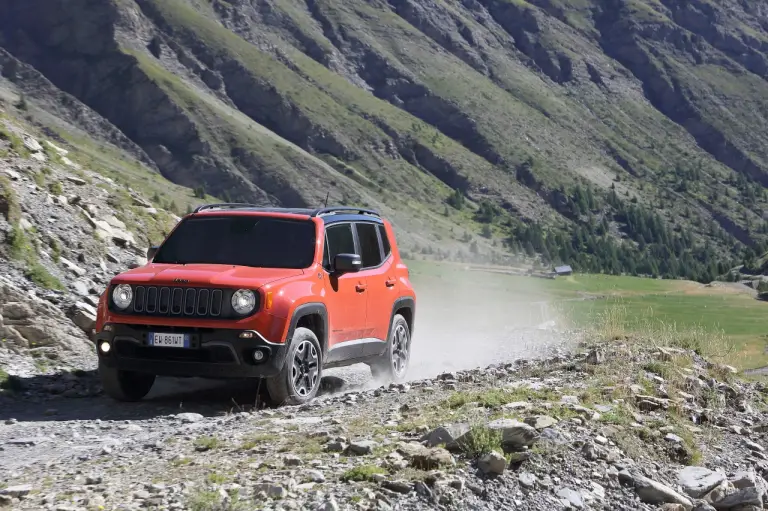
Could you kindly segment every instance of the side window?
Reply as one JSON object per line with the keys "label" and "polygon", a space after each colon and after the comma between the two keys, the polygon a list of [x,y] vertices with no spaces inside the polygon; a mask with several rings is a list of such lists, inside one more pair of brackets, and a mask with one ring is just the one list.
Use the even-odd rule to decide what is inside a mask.
{"label": "side window", "polygon": [[391,251],[391,246],[387,236],[386,230],[383,225],[379,225],[378,227],[383,249],[383,254],[385,259],[390,255]]}
{"label": "side window", "polygon": [[380,248],[376,225],[369,223],[356,223],[358,237],[360,245],[362,262],[362,268],[368,268],[380,265],[382,261],[382,256]]}
{"label": "side window", "polygon": [[326,239],[325,237],[326,246],[324,252],[324,260],[323,265],[326,269],[330,270],[332,262],[337,254],[346,253],[356,253],[352,228],[351,224],[340,224],[338,225],[332,225],[326,228]]}

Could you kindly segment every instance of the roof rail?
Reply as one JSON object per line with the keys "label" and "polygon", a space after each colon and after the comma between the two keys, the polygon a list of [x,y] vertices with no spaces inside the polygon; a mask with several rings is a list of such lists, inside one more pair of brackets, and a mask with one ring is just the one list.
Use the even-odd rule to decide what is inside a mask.
{"label": "roof rail", "polygon": [[379,217],[380,215],[377,211],[365,208],[351,207],[338,206],[336,207],[326,207],[317,209],[312,212],[310,216],[313,217],[339,213],[346,213],[355,214],[370,215]]}
{"label": "roof rail", "polygon": [[258,208],[258,206],[253,204],[243,203],[217,203],[213,204],[204,204],[197,207],[192,213],[197,213],[204,210],[209,209],[227,209],[250,208]]}

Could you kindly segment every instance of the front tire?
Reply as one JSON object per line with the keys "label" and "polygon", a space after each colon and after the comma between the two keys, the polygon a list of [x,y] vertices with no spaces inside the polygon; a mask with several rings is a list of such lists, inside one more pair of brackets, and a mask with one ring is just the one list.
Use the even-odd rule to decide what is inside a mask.
{"label": "front tire", "polygon": [[386,350],[379,359],[369,365],[374,379],[382,383],[402,383],[405,379],[409,364],[411,343],[410,329],[406,320],[402,315],[396,314],[393,318],[392,326],[387,344]]}
{"label": "front tire", "polygon": [[322,352],[320,344],[314,332],[306,328],[300,327],[295,330],[282,371],[277,376],[266,379],[266,386],[271,402],[275,405],[300,405],[313,400],[319,390],[322,374]]}
{"label": "front tire", "polygon": [[98,369],[103,389],[108,396],[118,401],[129,402],[139,401],[145,397],[150,391],[155,381],[156,377],[154,374],[120,370],[108,367],[100,359]]}

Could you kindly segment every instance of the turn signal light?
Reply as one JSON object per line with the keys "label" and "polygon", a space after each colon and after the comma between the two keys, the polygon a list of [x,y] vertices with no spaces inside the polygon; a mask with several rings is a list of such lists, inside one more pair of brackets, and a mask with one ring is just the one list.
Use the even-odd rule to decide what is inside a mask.
{"label": "turn signal light", "polygon": [[266,293],[265,302],[265,308],[267,309],[271,309],[273,302],[273,293],[274,292],[270,291]]}
{"label": "turn signal light", "polygon": [[250,331],[244,331],[239,334],[239,337],[243,339],[250,339],[254,337],[255,336],[254,332]]}

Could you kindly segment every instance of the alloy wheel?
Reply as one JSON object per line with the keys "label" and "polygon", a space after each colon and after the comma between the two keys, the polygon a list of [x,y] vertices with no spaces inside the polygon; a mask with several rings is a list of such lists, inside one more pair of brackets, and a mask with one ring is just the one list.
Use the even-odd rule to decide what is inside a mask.
{"label": "alloy wheel", "polygon": [[313,343],[305,340],[299,344],[294,354],[292,370],[292,384],[297,395],[303,397],[310,395],[318,384],[319,366],[319,357],[318,352]]}
{"label": "alloy wheel", "polygon": [[405,325],[398,324],[395,329],[392,341],[392,356],[391,358],[393,371],[398,378],[404,375],[407,367],[408,359],[408,351],[409,347],[408,336]]}

